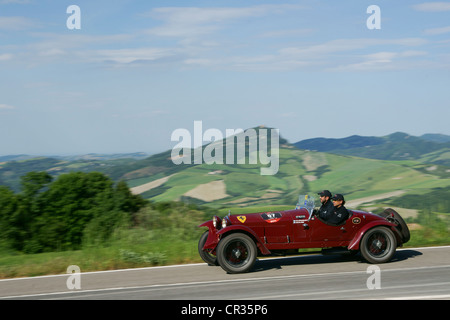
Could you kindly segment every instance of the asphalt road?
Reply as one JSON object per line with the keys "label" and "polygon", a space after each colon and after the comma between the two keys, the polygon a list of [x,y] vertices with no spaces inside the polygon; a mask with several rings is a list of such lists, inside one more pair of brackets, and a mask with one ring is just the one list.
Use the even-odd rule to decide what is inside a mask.
{"label": "asphalt road", "polygon": [[[226,273],[219,267],[213,267],[202,264],[87,273],[76,274],[5,280],[0,280],[0,299],[63,300],[233,300],[261,300],[280,299],[284,300],[307,299],[434,299],[450,299],[450,246],[444,247],[405,249],[398,250],[392,262],[376,266],[362,262],[359,257],[323,256],[319,254],[258,260],[253,271],[245,274],[231,275]],[[79,285],[81,289],[68,290],[68,285]]]}

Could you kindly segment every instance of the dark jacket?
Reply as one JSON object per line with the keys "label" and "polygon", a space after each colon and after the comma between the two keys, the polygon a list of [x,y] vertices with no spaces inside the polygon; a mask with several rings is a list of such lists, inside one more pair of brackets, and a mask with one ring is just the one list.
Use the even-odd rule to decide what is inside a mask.
{"label": "dark jacket", "polygon": [[349,217],[349,213],[347,209],[342,205],[342,206],[338,208],[336,207],[335,206],[331,214],[327,220],[328,223],[334,224],[338,225],[344,222]]}
{"label": "dark jacket", "polygon": [[324,220],[327,221],[330,217],[334,211],[334,206],[331,200],[329,200],[323,204],[322,205],[319,209],[318,214],[319,217]]}

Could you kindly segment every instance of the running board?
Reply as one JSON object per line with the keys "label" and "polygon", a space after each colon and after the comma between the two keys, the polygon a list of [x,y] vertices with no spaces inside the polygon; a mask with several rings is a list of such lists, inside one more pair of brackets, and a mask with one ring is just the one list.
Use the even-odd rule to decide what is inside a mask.
{"label": "running board", "polygon": [[338,254],[349,255],[353,253],[353,251],[349,250],[346,248],[328,248],[326,249],[322,249],[321,253],[324,255],[333,255]]}

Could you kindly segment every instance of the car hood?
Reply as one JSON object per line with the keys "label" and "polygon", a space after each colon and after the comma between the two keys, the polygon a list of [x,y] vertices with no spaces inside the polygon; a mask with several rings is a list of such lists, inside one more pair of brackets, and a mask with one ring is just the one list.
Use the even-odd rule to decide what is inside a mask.
{"label": "car hood", "polygon": [[265,223],[272,223],[281,222],[284,220],[290,220],[293,216],[299,219],[306,219],[310,216],[306,209],[294,209],[296,210],[280,211],[262,212],[246,214],[238,215],[231,215],[227,217],[232,224],[258,225]]}

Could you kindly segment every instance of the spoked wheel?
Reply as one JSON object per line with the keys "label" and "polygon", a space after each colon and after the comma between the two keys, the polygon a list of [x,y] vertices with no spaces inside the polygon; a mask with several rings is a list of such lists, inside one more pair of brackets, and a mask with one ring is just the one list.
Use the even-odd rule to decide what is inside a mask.
{"label": "spoked wheel", "polygon": [[366,260],[370,263],[384,263],[390,261],[395,253],[397,244],[395,236],[391,230],[385,227],[375,227],[377,228],[370,229],[364,236],[360,244],[360,250],[363,257]]}
{"label": "spoked wheel", "polygon": [[248,272],[253,266],[256,260],[257,254],[257,249],[254,241],[247,235],[240,233],[235,233],[226,237],[220,241],[216,251],[219,264],[223,269],[229,273],[241,273]]}
{"label": "spoked wheel", "polygon": [[213,266],[217,266],[218,264],[216,256],[212,254],[210,250],[203,250],[203,248],[206,242],[208,237],[209,231],[206,231],[200,238],[199,242],[198,243],[198,251],[200,256],[208,265]]}

